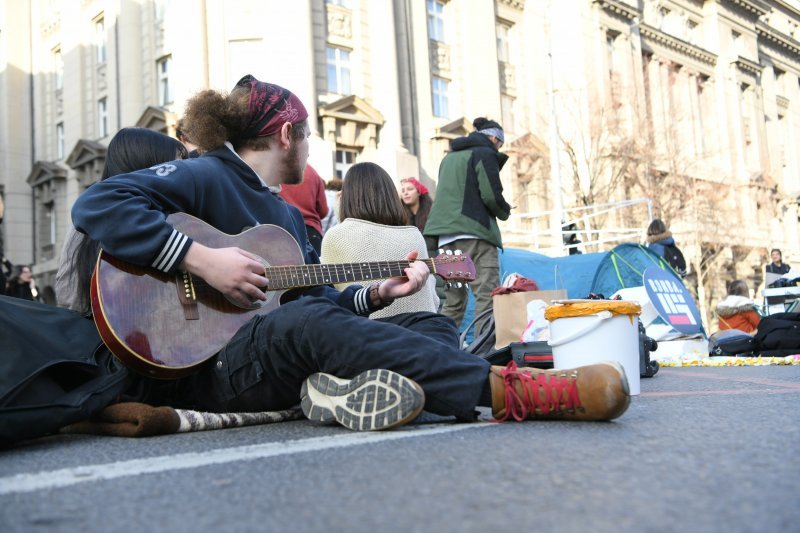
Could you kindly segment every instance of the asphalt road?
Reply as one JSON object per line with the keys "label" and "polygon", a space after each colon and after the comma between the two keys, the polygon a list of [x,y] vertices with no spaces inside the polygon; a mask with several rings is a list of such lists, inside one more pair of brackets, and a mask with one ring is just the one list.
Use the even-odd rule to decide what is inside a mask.
{"label": "asphalt road", "polygon": [[141,439],[82,436],[58,436],[34,440],[0,452],[0,532],[227,531],[582,531],[781,532],[800,531],[800,451],[800,365],[720,368],[663,368],[654,378],[642,380],[642,391],[624,416],[612,423],[547,422],[458,424],[428,416],[397,431],[371,434],[355,433],[336,427],[318,427],[305,421]]}

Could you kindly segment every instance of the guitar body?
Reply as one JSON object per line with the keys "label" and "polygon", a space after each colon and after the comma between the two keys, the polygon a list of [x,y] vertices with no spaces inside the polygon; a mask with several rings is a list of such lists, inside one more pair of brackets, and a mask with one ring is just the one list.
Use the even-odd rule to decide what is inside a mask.
{"label": "guitar body", "polygon": [[[102,251],[98,259],[91,286],[91,301],[94,318],[102,339],[112,352],[128,367],[147,376],[160,379],[173,379],[190,374],[197,365],[209,359],[226,345],[240,327],[256,315],[269,313],[280,305],[280,298],[285,291],[266,291],[267,300],[257,309],[243,309],[229,302],[222,294],[197,278],[184,277],[183,271],[171,276],[151,268],[132,265]],[[213,248],[238,247],[259,256],[266,266],[298,265],[304,262],[302,252],[293,237],[280,227],[269,225],[257,226],[237,235],[224,234],[193,216],[175,212],[167,219],[176,229],[200,243]]]}
{"label": "guitar body", "polygon": [[[256,255],[264,266],[267,279],[266,300],[253,309],[244,309],[232,303],[203,280],[181,271],[171,276],[152,268],[136,266],[101,251],[91,282],[91,304],[96,326],[105,344],[127,367],[146,376],[159,379],[174,379],[188,375],[222,349],[242,326],[257,315],[264,315],[279,307],[281,296],[290,289],[356,281],[383,279],[402,275],[410,264],[409,260],[336,264],[306,265],[299,245],[287,231],[275,225],[259,225],[237,235],[229,235],[186,213],[174,213],[166,219],[176,229],[199,243],[212,248],[237,247]],[[424,261],[431,272],[447,281],[467,282],[475,280],[475,267],[467,255],[441,255]]]}

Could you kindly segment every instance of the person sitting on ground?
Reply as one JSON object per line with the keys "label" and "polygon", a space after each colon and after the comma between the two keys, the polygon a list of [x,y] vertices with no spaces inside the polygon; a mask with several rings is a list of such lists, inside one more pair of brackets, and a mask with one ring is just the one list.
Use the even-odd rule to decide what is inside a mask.
{"label": "person sitting on ground", "polygon": [[728,292],[726,297],[716,305],[716,313],[719,319],[718,324],[718,328],[720,331],[724,330],[735,329],[751,334],[755,333],[760,322],[761,317],[757,311],[756,305],[750,297],[749,290],[745,281],[741,280],[733,280],[728,287]]}
{"label": "person sitting on ground", "polygon": [[[394,428],[412,420],[422,411],[474,421],[477,406],[490,406],[497,419],[611,420],[623,414],[630,404],[630,392],[623,368],[611,362],[558,370],[491,366],[488,361],[452,346],[453,322],[434,313],[406,313],[372,321],[368,315],[426,287],[429,267],[410,251],[403,275],[362,287],[353,285],[340,292],[327,284],[286,293],[282,306],[254,315],[223,348],[188,377],[152,384],[153,380],[142,375],[130,383],[132,399],[150,404],[218,412],[273,411],[299,405],[310,420],[326,423],[335,421],[356,431]],[[78,198],[71,212],[75,228],[95,239],[115,258],[172,276],[181,271],[201,279],[244,310],[268,299],[265,289],[271,286],[261,259],[240,247],[212,248],[171,226],[166,217],[179,211],[196,217],[220,231],[233,236],[260,224],[275,224],[288,232],[306,264],[318,264],[318,256],[308,241],[301,212],[277,196],[281,183],[300,183],[308,156],[310,132],[306,108],[293,92],[247,75],[227,94],[204,89],[186,103],[187,135],[199,145],[202,156],[114,177],[96,183]]]}
{"label": "person sitting on ground", "polygon": [[[353,165],[347,172],[342,188],[339,206],[339,223],[328,231],[322,241],[322,263],[356,263],[374,261],[395,261],[405,256],[409,251],[419,250],[419,259],[428,259],[422,234],[414,226],[410,226],[392,179],[385,170],[375,163],[365,162]],[[403,313],[423,311],[432,313],[437,311],[439,300],[436,295],[434,277],[429,277],[424,288],[415,294],[396,301],[390,305],[370,315],[372,319]],[[343,289],[349,284],[336,284],[336,288]]]}
{"label": "person sitting on ground", "polygon": [[309,241],[319,256],[321,250],[322,236],[321,220],[330,212],[325,193],[325,183],[316,171],[310,165],[306,165],[302,182],[298,184],[282,184],[280,192],[280,196],[286,201],[299,209],[303,217]]}
{"label": "person sitting on ground", "polygon": [[[112,176],[146,168],[177,159],[184,159],[188,157],[188,151],[181,142],[159,132],[145,128],[121,128],[108,144],[104,166],[100,180],[105,180]],[[100,250],[99,243],[88,238],[71,227],[67,234],[62,250],[54,287],[57,305],[85,314],[90,313],[89,287],[91,278]]]}

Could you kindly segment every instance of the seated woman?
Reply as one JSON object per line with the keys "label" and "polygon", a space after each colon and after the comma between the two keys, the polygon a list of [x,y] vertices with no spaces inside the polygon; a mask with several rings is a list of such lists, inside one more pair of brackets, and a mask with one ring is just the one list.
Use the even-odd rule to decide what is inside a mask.
{"label": "seated woman", "polygon": [[[156,131],[145,128],[121,128],[110,141],[107,149],[105,163],[101,177],[101,181],[115,175],[131,172],[174,160],[188,158],[188,152],[184,145],[175,139]],[[99,243],[70,227],[63,246],[55,283],[56,299],[58,306],[87,314],[91,311],[89,296],[90,281],[100,249]]]}
{"label": "seated woman", "polygon": [[742,280],[735,280],[728,286],[728,294],[725,299],[719,302],[716,307],[716,313],[719,318],[719,330],[737,329],[749,334],[754,334],[757,328],[761,318],[756,309],[755,303],[749,298],[749,290],[746,283]]}
{"label": "seated woman", "polygon": [[[420,259],[428,258],[423,236],[416,226],[408,226],[408,220],[394,184],[388,173],[377,164],[366,162],[353,165],[348,171],[344,179],[337,213],[339,222],[325,233],[322,244],[322,263],[344,263],[400,260],[413,250],[418,250]],[[380,318],[404,313],[425,311],[437,312],[439,302],[435,292],[435,283],[432,275],[427,281],[427,287],[414,295],[400,299],[380,310],[371,314],[369,318]],[[340,290],[348,284],[339,284],[336,288]]]}

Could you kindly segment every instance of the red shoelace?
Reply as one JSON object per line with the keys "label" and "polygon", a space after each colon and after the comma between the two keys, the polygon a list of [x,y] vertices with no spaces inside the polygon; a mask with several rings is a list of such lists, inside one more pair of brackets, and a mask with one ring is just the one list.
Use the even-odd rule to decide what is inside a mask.
{"label": "red shoelace", "polygon": [[[525,420],[529,414],[540,415],[545,415],[565,410],[577,408],[581,406],[576,380],[563,376],[541,373],[534,376],[518,370],[516,362],[512,361],[501,372],[504,381],[505,391],[505,415],[497,421],[505,421],[510,416],[519,421]],[[514,382],[519,380],[523,393],[520,397]]]}

